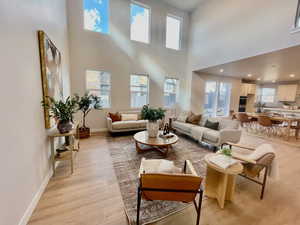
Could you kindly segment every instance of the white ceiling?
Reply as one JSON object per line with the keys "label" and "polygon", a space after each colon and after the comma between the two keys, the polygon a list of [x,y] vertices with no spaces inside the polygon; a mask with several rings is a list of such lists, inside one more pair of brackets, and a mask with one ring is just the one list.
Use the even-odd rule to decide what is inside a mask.
{"label": "white ceiling", "polygon": [[164,1],[170,5],[171,5],[179,9],[187,11],[193,11],[193,9],[195,9],[199,4],[199,3],[203,1],[204,0],[162,0]]}
{"label": "white ceiling", "polygon": [[[236,77],[245,79],[250,80],[254,80],[258,82],[265,82],[263,83],[274,82],[287,81],[300,80],[300,45],[294,47],[288,48],[265,54],[244,59],[237,61],[224,64],[200,70],[195,72],[202,72],[216,75]],[[294,77],[290,77],[290,74],[294,74]],[[247,75],[249,74],[253,75],[250,77]],[[222,73],[221,70],[225,70]],[[260,81],[256,80],[260,78]]]}

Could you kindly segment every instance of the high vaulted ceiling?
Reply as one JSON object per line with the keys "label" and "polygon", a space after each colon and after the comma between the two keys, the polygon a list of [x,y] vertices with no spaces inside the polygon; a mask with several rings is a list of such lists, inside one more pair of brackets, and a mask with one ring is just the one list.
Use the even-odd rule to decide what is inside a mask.
{"label": "high vaulted ceiling", "polygon": [[197,73],[204,73],[216,75],[236,77],[244,79],[251,80],[261,83],[288,81],[300,80],[300,45],[298,46],[292,47],[248,58],[228,63],[211,67],[197,71]]}
{"label": "high vaulted ceiling", "polygon": [[179,9],[186,11],[193,11],[199,4],[199,3],[203,1],[204,0],[162,0],[164,1],[170,5],[171,5]]}

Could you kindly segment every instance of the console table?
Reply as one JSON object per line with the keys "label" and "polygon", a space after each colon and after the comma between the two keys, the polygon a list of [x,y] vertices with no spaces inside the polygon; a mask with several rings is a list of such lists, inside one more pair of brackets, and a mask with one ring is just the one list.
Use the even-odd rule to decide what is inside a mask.
{"label": "console table", "polygon": [[[53,176],[55,176],[55,165],[57,161],[64,161],[69,160],[71,163],[71,173],[73,173],[74,169],[74,152],[78,152],[80,147],[79,142],[79,131],[77,123],[76,125],[70,132],[62,134],[56,129],[49,132],[48,136],[50,140],[51,148],[51,161],[53,172]],[[59,146],[55,148],[55,138],[59,138],[61,137],[65,137],[65,143],[60,145]],[[59,155],[55,150],[59,148],[65,148],[66,150],[65,152],[61,153],[63,155]]]}

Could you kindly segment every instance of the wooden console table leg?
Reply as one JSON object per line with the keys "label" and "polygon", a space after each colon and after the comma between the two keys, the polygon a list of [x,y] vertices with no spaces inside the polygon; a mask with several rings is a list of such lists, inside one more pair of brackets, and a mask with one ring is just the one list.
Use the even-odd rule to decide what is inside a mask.
{"label": "wooden console table leg", "polygon": [[53,173],[53,176],[55,176],[55,155],[54,142],[54,138],[52,137],[50,138],[51,152],[51,161]]}

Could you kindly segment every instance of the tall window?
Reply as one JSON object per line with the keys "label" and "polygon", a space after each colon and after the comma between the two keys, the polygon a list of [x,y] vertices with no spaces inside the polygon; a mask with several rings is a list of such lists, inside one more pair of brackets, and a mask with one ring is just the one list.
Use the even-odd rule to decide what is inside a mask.
{"label": "tall window", "polygon": [[300,0],[298,0],[297,10],[295,20],[295,28],[299,28],[300,26]]}
{"label": "tall window", "polygon": [[109,33],[109,0],[83,0],[84,10],[84,28],[95,32],[99,32],[107,34]]}
{"label": "tall window", "polygon": [[136,3],[131,3],[131,32],[130,34],[131,40],[137,41],[145,43],[149,43],[150,41],[150,8],[146,6]]}
{"label": "tall window", "polygon": [[230,103],[231,89],[231,85],[232,84],[228,83],[213,81],[208,81],[206,82],[205,91],[205,99],[204,110],[204,114],[211,117],[220,116],[228,116],[229,114]]}
{"label": "tall window", "polygon": [[166,19],[166,47],[171,49],[178,50],[180,49],[181,41],[181,19],[177,17],[169,15],[168,15]]}
{"label": "tall window", "polygon": [[172,78],[168,78],[165,80],[164,87],[164,103],[166,107],[172,107],[176,103],[178,95],[178,83],[179,83],[177,79]]}
{"label": "tall window", "polygon": [[261,91],[261,101],[264,103],[273,103],[275,100],[275,92],[276,92],[275,88],[262,88]]}
{"label": "tall window", "polygon": [[148,104],[148,88],[149,84],[148,77],[147,75],[131,75],[130,79],[130,83],[131,101],[131,107],[134,108],[139,108],[143,106],[144,105]]}
{"label": "tall window", "polygon": [[87,70],[86,73],[86,87],[89,94],[93,94],[100,97],[101,101],[102,107],[107,108],[111,107],[111,99],[110,95],[111,89],[111,80],[110,75],[108,72]]}

